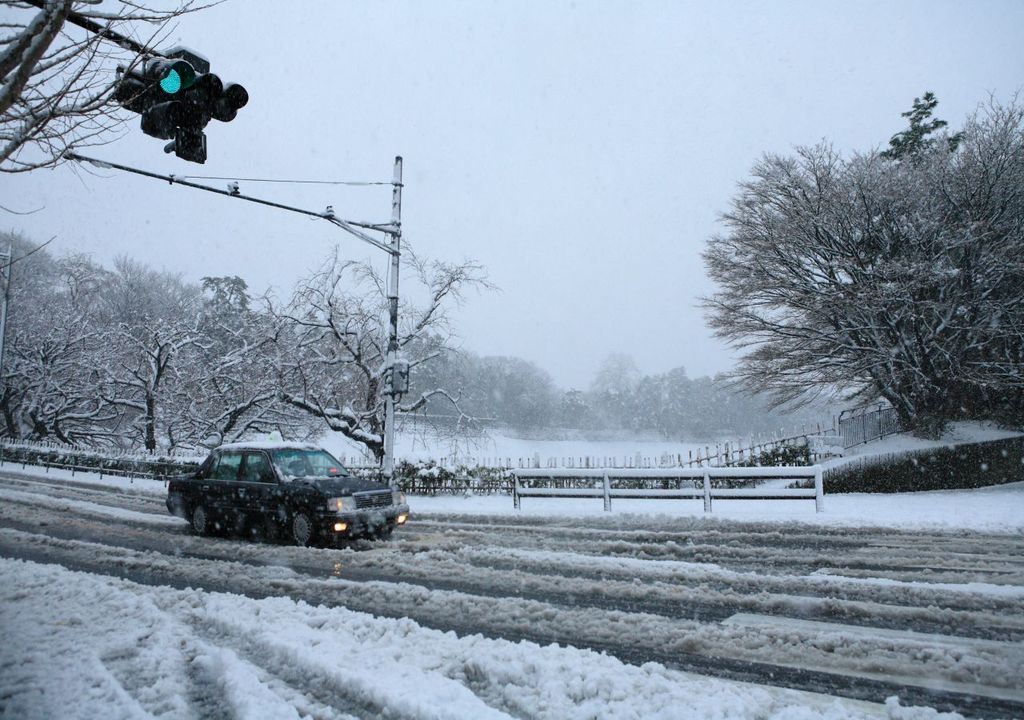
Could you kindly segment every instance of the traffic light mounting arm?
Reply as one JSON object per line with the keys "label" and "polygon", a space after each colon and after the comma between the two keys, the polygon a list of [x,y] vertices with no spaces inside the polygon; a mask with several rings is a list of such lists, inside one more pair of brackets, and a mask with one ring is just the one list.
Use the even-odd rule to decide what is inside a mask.
{"label": "traffic light mounting arm", "polygon": [[392,234],[398,229],[394,224],[370,225],[341,219],[323,212],[316,212],[290,206],[268,200],[245,195],[226,189],[220,189],[179,178],[174,175],[163,175],[116,163],[83,156],[75,152],[67,152],[63,156],[70,160],[88,163],[103,169],[115,169],[146,177],[205,191],[250,202],[326,220],[355,237],[394,256],[400,255],[400,251],[358,229],[362,227]]}

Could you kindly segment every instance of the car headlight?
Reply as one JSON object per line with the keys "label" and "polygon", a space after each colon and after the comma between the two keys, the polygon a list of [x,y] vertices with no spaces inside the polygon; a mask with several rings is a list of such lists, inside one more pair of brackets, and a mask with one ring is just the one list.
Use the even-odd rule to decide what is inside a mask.
{"label": "car headlight", "polygon": [[328,509],[332,511],[339,512],[343,511],[344,507],[344,499],[340,497],[333,498],[328,498],[327,503]]}
{"label": "car headlight", "polygon": [[399,505],[406,504],[406,496],[403,492],[397,491],[393,491],[393,505]]}

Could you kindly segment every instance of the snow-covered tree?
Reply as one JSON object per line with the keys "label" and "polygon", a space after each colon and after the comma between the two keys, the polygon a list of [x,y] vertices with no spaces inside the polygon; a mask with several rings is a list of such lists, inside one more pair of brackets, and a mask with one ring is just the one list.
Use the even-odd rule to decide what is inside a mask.
{"label": "snow-covered tree", "polygon": [[120,257],[103,293],[103,319],[107,325],[112,362],[105,364],[102,396],[105,401],[127,413],[145,448],[152,451],[161,446],[174,448],[188,432],[187,393],[190,366],[194,368],[207,340],[201,331],[201,300],[198,288],[185,283],[178,276],[154,271],[136,262]]}
{"label": "snow-covered tree", "polygon": [[554,418],[556,399],[554,384],[549,374],[534,363],[518,357],[498,356],[474,357],[470,371],[472,380],[465,386],[468,394],[466,407],[471,407],[475,415],[486,418],[499,418],[513,428],[526,429],[550,426]]}
{"label": "snow-covered tree", "polygon": [[[288,306],[275,311],[287,323],[278,336],[282,382],[281,399],[325,423],[332,429],[365,446],[379,461],[383,455],[385,390],[383,376],[389,332],[389,319],[385,280],[370,263],[341,260],[336,250],[320,270],[299,283]],[[403,302],[400,312],[399,346],[412,372],[439,356],[441,349],[421,341],[427,336],[446,344],[453,332],[446,312],[468,289],[488,286],[481,267],[472,263],[451,264],[421,260],[407,248],[403,253],[403,285],[405,296],[422,297],[419,303]],[[406,414],[425,411],[431,399],[447,398],[452,412],[460,413],[458,397],[442,387],[433,387],[404,398],[396,408]]]}
{"label": "snow-covered tree", "polygon": [[[101,4],[100,0],[48,0],[42,3],[3,0],[0,43],[0,172],[18,172],[55,165],[69,146],[109,142],[111,133],[129,117],[114,101],[117,65],[134,66],[142,57],[113,43],[103,30],[112,30],[139,40],[147,47],[153,47],[167,32],[170,21],[208,5],[188,0],[163,11],[153,3],[124,0],[112,4]],[[99,33],[78,26],[91,23]]]}
{"label": "snow-covered tree", "polygon": [[611,353],[603,360],[596,373],[590,387],[591,405],[603,419],[603,423],[606,427],[636,429],[633,421],[636,416],[636,392],[641,378],[641,374],[632,356],[625,353]]}
{"label": "snow-covered tree", "polygon": [[108,335],[96,315],[96,301],[104,280],[104,271],[85,258],[74,256],[55,260],[44,251],[35,253],[28,242],[16,236],[0,240],[11,240],[15,262],[11,267],[11,292],[0,404],[3,420],[3,435],[14,439],[53,440],[69,443],[114,444],[117,431],[117,412],[98,396],[99,370],[107,361]]}
{"label": "snow-covered tree", "polygon": [[247,436],[277,431],[283,436],[296,439],[309,435],[313,425],[307,416],[279,399],[280,381],[276,341],[282,325],[272,314],[255,310],[245,281],[238,276],[202,278],[205,293],[200,325],[203,347],[183,388],[184,410],[189,426],[187,437],[195,444],[210,446],[239,440]]}
{"label": "snow-covered tree", "polygon": [[933,431],[952,418],[992,418],[1024,422],[1024,111],[1019,105],[1001,106],[993,102],[967,122],[955,151],[947,141],[917,148],[914,162],[894,161],[874,151],[845,159],[826,144],[799,149],[795,157],[767,156],[758,163],[723,218],[727,232],[710,240],[703,258],[720,289],[704,303],[711,323],[719,336],[746,350],[735,376],[749,390],[769,393],[777,404],[798,403],[834,390],[862,400],[887,399],[907,425]]}

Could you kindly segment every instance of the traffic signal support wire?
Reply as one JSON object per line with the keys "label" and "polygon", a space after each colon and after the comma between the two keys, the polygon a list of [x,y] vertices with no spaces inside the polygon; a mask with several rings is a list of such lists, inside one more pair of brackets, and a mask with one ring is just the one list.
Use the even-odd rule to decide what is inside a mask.
{"label": "traffic signal support wire", "polygon": [[112,162],[92,158],[73,152],[68,152],[63,156],[70,160],[87,163],[100,168],[118,170],[142,176],[209,192],[232,198],[238,199],[326,220],[357,238],[386,252],[390,255],[399,255],[401,251],[365,233],[360,228],[384,233],[392,235],[400,229],[394,223],[370,224],[343,220],[325,212],[316,212],[205,185],[189,181],[172,174],[164,175]]}

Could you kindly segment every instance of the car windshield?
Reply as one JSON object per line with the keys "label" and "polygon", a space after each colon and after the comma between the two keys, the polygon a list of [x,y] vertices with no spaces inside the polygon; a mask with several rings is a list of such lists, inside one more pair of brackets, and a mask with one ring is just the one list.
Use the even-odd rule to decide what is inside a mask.
{"label": "car windshield", "polygon": [[348,471],[332,455],[322,450],[292,449],[277,449],[271,452],[275,464],[284,477],[333,477],[349,475]]}

